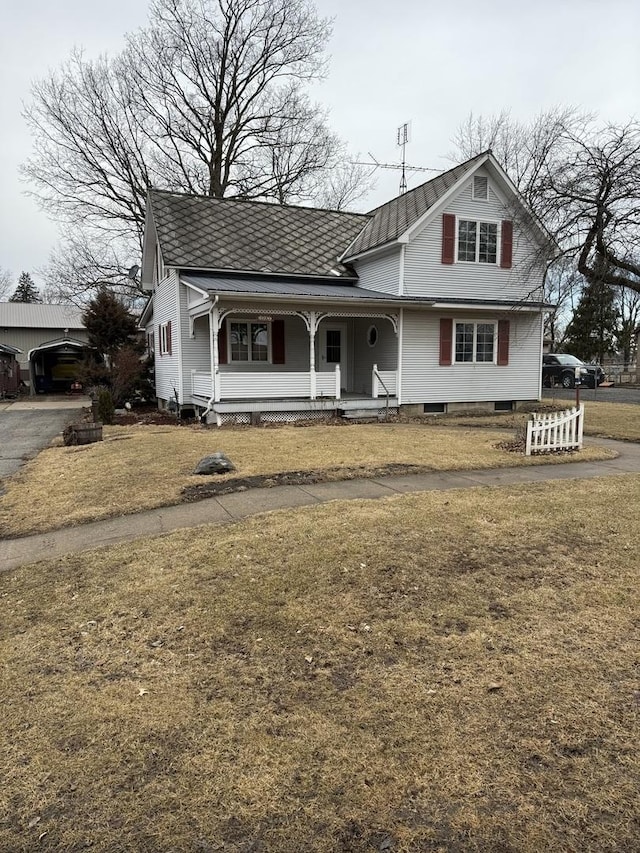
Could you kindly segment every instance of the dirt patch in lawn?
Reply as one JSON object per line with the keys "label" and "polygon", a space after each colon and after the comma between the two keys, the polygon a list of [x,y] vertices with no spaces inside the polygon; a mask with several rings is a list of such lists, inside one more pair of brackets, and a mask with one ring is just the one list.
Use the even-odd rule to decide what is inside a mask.
{"label": "dirt patch in lawn", "polygon": [[266,514],[230,527],[206,527],[40,564],[0,575],[0,699],[4,711],[0,739],[0,851],[223,851],[227,853],[427,853],[513,853],[638,850],[640,601],[636,553],[640,532],[640,476],[623,476],[574,484],[565,482],[328,504],[301,510]]}
{"label": "dirt patch in lawn", "polygon": [[433,471],[432,467],[404,464],[389,464],[378,467],[352,466],[304,471],[294,471],[240,478],[233,477],[221,482],[214,480],[185,487],[182,491],[182,495],[186,501],[194,501],[225,494],[256,488],[271,488],[276,486],[299,485],[308,485],[339,480],[370,479],[395,475],[421,474]]}

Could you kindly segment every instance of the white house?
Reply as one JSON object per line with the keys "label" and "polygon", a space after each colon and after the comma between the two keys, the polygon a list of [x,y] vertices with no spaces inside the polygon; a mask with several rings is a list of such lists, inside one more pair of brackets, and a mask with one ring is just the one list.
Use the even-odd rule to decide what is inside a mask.
{"label": "white house", "polygon": [[476,407],[506,409],[540,398],[544,303],[542,292],[544,261],[550,242],[491,153],[483,153],[366,214],[150,191],[148,200],[141,283],[152,294],[140,320],[155,355],[156,392],[161,405],[194,408],[210,422],[250,421],[253,412],[265,419],[281,420],[386,408],[417,414]]}

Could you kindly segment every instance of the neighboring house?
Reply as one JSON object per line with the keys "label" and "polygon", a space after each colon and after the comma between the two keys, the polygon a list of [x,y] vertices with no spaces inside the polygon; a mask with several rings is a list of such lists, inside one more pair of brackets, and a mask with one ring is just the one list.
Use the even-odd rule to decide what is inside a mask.
{"label": "neighboring house", "polygon": [[20,383],[20,370],[16,355],[20,354],[20,350],[12,346],[0,343],[0,398],[17,393]]}
{"label": "neighboring house", "polygon": [[0,341],[17,349],[21,377],[32,393],[67,391],[77,375],[78,367],[90,350],[86,330],[82,322],[81,311],[73,306],[35,303],[0,302]]}
{"label": "neighboring house", "polygon": [[141,283],[152,295],[140,319],[155,357],[156,390],[160,405],[194,408],[210,422],[250,421],[254,412],[273,421],[386,408],[419,414],[481,406],[505,410],[540,397],[543,324],[542,280],[549,242],[490,151],[466,162],[366,214],[361,214],[151,191],[148,196]]}

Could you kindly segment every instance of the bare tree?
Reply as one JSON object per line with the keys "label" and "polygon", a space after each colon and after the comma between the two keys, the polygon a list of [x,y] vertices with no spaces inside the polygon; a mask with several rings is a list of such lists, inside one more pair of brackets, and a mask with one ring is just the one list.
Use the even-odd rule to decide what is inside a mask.
{"label": "bare tree", "polygon": [[507,112],[490,119],[471,116],[459,129],[454,141],[459,152],[470,157],[489,147],[512,179],[525,200],[556,241],[559,255],[572,259],[574,266],[587,281],[600,280],[603,267],[607,268],[605,283],[629,288],[640,292],[640,266],[637,262],[640,218],[640,124],[634,121],[621,126],[598,124],[594,116],[566,107],[544,112],[531,122],[523,124],[512,120]]}
{"label": "bare tree", "polygon": [[[115,280],[127,284],[122,272],[133,264],[142,240],[146,192],[150,186],[220,197],[261,198],[283,203],[310,202],[336,190],[345,153],[341,141],[329,130],[325,113],[308,99],[303,86],[325,73],[324,51],[331,23],[319,17],[309,0],[152,0],[148,26],[128,36],[125,51],[113,58],[87,59],[77,51],[64,66],[34,85],[26,117],[34,135],[35,154],[22,168],[43,208],[69,226],[74,239],[66,240],[47,272],[47,284],[57,281],[75,294],[90,282]],[[346,173],[341,205],[358,195],[356,175]],[[88,267],[95,261],[94,271],[88,276]]]}
{"label": "bare tree", "polygon": [[619,353],[622,357],[623,369],[627,370],[629,366],[636,358],[636,351],[637,331],[640,324],[640,289],[633,290],[623,285],[618,289],[617,298],[617,307],[619,320],[616,341]]}
{"label": "bare tree", "polygon": [[0,301],[5,301],[13,290],[13,277],[10,271],[0,267]]}

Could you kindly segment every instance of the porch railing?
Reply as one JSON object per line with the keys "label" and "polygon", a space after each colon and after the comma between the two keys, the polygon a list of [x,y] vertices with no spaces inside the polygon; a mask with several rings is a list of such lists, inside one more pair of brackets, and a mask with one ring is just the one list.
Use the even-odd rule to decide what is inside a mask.
{"label": "porch railing", "polygon": [[[263,372],[225,371],[216,374],[218,388],[216,398],[221,400],[238,399],[273,399],[298,397],[307,399],[324,398],[341,399],[341,386],[342,382],[340,366],[336,365],[335,370],[314,372]],[[375,364],[372,373],[372,398],[397,395],[397,371],[378,371]],[[192,395],[208,399],[212,396],[211,372],[193,370],[191,374]]]}
{"label": "porch railing", "polygon": [[397,392],[397,371],[379,371],[374,364],[372,371],[372,397],[377,398],[384,395],[391,396],[396,396]]}
{"label": "porch railing", "polygon": [[192,395],[203,397],[209,399],[212,395],[212,391],[211,372],[196,371],[191,371],[192,391]]}
{"label": "porch railing", "polygon": [[[317,397],[327,397],[340,399],[341,378],[339,364],[334,371],[320,372],[315,373],[282,371],[278,372],[219,372],[217,375],[219,399],[229,399],[257,398],[266,399],[291,398],[298,397],[309,399]],[[191,371],[192,395],[209,399],[212,394],[211,372]]]}

